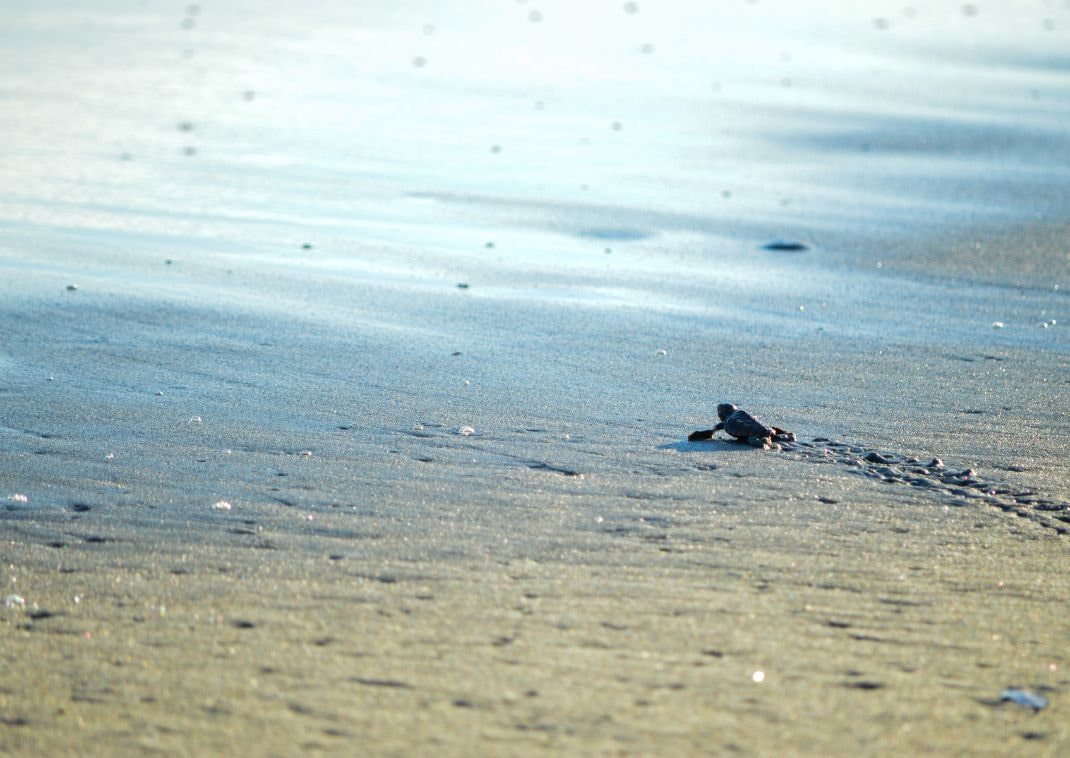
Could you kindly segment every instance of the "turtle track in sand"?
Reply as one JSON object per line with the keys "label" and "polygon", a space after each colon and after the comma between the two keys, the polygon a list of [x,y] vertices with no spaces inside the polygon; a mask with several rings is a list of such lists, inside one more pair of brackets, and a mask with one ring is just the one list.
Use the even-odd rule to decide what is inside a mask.
{"label": "turtle track in sand", "polygon": [[980,478],[972,468],[955,470],[936,458],[926,463],[916,458],[878,451],[872,448],[818,437],[811,440],[780,444],[783,451],[814,462],[839,464],[848,468],[853,474],[895,485],[910,486],[933,494],[948,505],[959,507],[982,504],[1028,519],[1061,535],[1070,535],[1070,504],[1040,496],[1035,490]]}

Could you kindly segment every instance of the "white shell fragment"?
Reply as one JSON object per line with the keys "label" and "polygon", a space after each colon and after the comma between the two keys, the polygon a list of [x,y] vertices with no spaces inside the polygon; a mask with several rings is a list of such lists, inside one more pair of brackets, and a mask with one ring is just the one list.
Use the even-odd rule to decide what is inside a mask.
{"label": "white shell fragment", "polygon": [[21,608],[25,606],[25,599],[21,596],[17,594],[10,594],[3,597],[2,604],[5,609],[12,608]]}
{"label": "white shell fragment", "polygon": [[232,505],[229,501],[221,500],[213,504],[212,507],[215,510],[228,511],[232,509]]}
{"label": "white shell fragment", "polygon": [[457,434],[464,436],[472,436],[475,432],[475,428],[468,426],[464,426],[457,429]]}
{"label": "white shell fragment", "polygon": [[1043,696],[1029,691],[1016,688],[1009,688],[1002,691],[1000,695],[1000,701],[1008,701],[1013,702],[1021,706],[1040,710],[1044,708],[1048,705],[1048,700]]}

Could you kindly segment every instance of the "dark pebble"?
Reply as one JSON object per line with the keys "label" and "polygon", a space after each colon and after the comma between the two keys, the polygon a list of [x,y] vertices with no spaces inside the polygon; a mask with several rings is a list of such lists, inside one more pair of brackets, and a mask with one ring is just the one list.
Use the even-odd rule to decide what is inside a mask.
{"label": "dark pebble", "polygon": [[767,244],[762,248],[769,251],[788,252],[801,252],[809,249],[809,246],[804,243],[793,241],[776,240]]}
{"label": "dark pebble", "polygon": [[876,452],[870,452],[865,456],[865,460],[869,462],[883,464],[887,464],[892,463],[892,460]]}
{"label": "dark pebble", "polygon": [[933,458],[927,465],[928,468],[933,469],[939,469],[944,467],[944,464],[942,460],[938,458]]}

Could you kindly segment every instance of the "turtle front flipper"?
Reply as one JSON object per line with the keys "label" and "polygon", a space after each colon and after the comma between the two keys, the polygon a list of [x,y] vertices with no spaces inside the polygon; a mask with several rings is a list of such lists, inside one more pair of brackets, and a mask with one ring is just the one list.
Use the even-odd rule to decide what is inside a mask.
{"label": "turtle front flipper", "polygon": [[714,429],[710,429],[708,430],[701,430],[691,433],[688,438],[689,441],[699,441],[712,439],[716,430]]}

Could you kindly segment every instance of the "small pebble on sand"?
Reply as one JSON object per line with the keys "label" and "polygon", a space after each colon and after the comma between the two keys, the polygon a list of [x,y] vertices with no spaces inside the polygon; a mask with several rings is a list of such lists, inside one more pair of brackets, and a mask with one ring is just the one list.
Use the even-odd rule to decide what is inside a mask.
{"label": "small pebble on sand", "polygon": [[212,507],[214,510],[228,511],[232,509],[232,505],[229,501],[221,500],[214,503]]}
{"label": "small pebble on sand", "polygon": [[468,426],[464,426],[457,429],[457,434],[464,436],[472,436],[475,432],[475,428]]}
{"label": "small pebble on sand", "polygon": [[1004,322],[998,321],[996,321],[992,323],[992,328],[997,329],[1001,329],[1005,326]]}
{"label": "small pebble on sand", "polygon": [[798,241],[776,240],[763,246],[763,249],[770,251],[785,252],[799,252],[809,250],[809,245]]}

